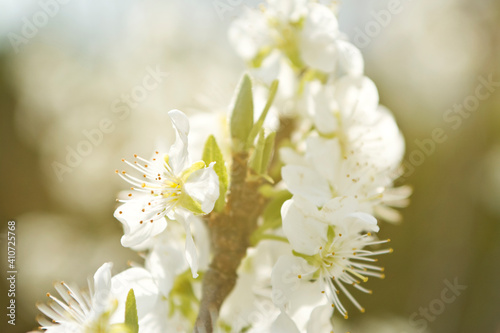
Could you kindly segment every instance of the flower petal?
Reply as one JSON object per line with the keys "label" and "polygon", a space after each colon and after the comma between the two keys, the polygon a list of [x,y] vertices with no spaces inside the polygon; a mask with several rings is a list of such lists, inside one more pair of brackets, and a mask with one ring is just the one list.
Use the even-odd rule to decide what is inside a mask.
{"label": "flower petal", "polygon": [[102,313],[108,309],[109,305],[109,299],[111,287],[111,269],[113,264],[108,262],[104,264],[98,269],[94,275],[94,294],[92,298],[92,307],[97,317]]}
{"label": "flower petal", "polygon": [[219,196],[219,179],[213,168],[214,162],[208,167],[194,171],[187,179],[184,185],[184,189],[189,196],[199,203],[204,214],[208,214],[212,211]]}
{"label": "flower petal", "polygon": [[155,307],[159,293],[157,285],[150,272],[143,268],[137,267],[132,267],[116,275],[112,279],[112,286],[111,290],[112,294],[118,301],[118,307],[113,317],[113,321],[118,322],[123,322],[123,314],[125,310],[125,305],[127,296],[130,289],[134,289],[134,294],[136,299],[137,309],[139,320],[150,312],[152,312]]}
{"label": "flower petal", "polygon": [[146,267],[151,273],[158,284],[159,290],[163,296],[167,297],[172,289],[176,275],[184,272],[187,268],[186,262],[184,258],[184,249],[177,247],[179,241],[175,242],[158,242],[146,259]]}
{"label": "flower petal", "polygon": [[188,144],[189,122],[187,116],[182,112],[176,109],[169,111],[168,115],[171,119],[174,128],[176,132],[176,138],[175,143],[171,146],[168,154],[169,156],[169,163],[173,170],[174,174],[179,175],[189,164],[188,148]]}
{"label": "flower petal", "polygon": [[312,312],[309,320],[307,326],[307,333],[322,332],[333,332],[333,327],[331,322],[331,318],[333,314],[333,308],[329,305],[323,305],[315,308]]}
{"label": "flower petal", "polygon": [[321,86],[318,81],[313,83],[317,83],[317,85],[312,83],[309,85],[310,93],[308,96],[308,112],[312,115],[315,127],[322,134],[326,135],[331,134],[337,130],[339,125],[338,121],[333,112],[334,108],[332,104],[332,99],[328,95],[329,91]]}
{"label": "flower petal", "polygon": [[339,59],[339,64],[342,70],[349,75],[360,76],[358,75],[363,75],[364,69],[364,62],[363,57],[360,50],[354,45],[349,42],[342,40],[336,40],[336,46],[338,51]]}
{"label": "flower petal", "polygon": [[179,210],[175,212],[176,220],[181,223],[184,227],[186,235],[185,246],[185,257],[191,269],[192,274],[193,278],[198,278],[198,252],[196,247],[194,241],[191,231],[191,224],[194,220],[195,216],[191,213],[186,211]]}
{"label": "flower petal", "polygon": [[300,41],[300,49],[301,55],[305,63],[313,68],[319,69],[324,72],[330,72],[334,70],[336,65],[335,61],[337,53],[335,42],[338,35],[338,22],[334,14],[328,7],[318,4],[309,4],[309,12],[306,18]]}
{"label": "flower petal", "polygon": [[327,180],[319,175],[318,172],[310,168],[303,166],[291,165],[287,165],[282,168],[282,176],[288,189],[292,194],[304,197],[318,206],[322,206],[333,197],[333,194]]}
{"label": "flower petal", "polygon": [[314,206],[310,209],[305,210],[303,205],[299,206],[294,202],[297,200],[305,200],[299,197],[295,197],[287,201],[282,205],[281,213],[283,220],[283,230],[294,250],[300,253],[308,255],[313,255],[317,253],[326,240],[327,234],[327,224],[317,219],[317,210]]}
{"label": "flower petal", "polygon": [[300,332],[296,325],[292,320],[286,313],[282,312],[281,313],[273,323],[271,326],[271,328],[270,332],[277,333],[300,333]]}
{"label": "flower petal", "polygon": [[151,216],[152,213],[147,211],[143,212],[141,211],[148,207],[148,203],[151,198],[145,197],[126,202],[115,210],[114,217],[120,221],[123,225],[124,231],[121,242],[124,247],[132,247],[139,246],[150,238],[162,232],[166,227],[167,223],[164,217],[150,222],[155,213]]}
{"label": "flower petal", "polygon": [[274,304],[283,310],[295,292],[299,289],[302,282],[298,276],[312,271],[313,269],[307,262],[307,261],[302,258],[290,255],[284,255],[279,258],[274,266],[271,274],[272,296]]}

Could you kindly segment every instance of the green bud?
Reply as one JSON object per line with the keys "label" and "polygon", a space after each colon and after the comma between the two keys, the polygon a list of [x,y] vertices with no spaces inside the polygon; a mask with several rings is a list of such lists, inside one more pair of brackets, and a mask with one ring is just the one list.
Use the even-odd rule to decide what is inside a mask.
{"label": "green bud", "polygon": [[253,115],[254,109],[253,104],[252,83],[248,75],[245,73],[239,85],[238,93],[230,119],[230,130],[233,143],[233,149],[237,152],[244,151],[247,140],[253,126]]}

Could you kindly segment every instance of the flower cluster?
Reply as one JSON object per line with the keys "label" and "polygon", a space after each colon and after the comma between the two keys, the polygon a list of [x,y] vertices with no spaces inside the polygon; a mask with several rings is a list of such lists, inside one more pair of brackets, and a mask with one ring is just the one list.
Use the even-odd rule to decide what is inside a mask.
{"label": "flower cluster", "polygon": [[[169,112],[177,138],[166,154],[156,150],[150,160],[135,155],[132,161],[122,159],[128,169],[115,172],[133,187],[121,193],[114,217],[123,224],[122,245],[140,252],[145,260],[111,278],[111,264],[105,264],[95,275],[94,292],[87,296],[64,284],[56,286],[64,302],[51,296],[52,306],[40,305],[40,310],[56,324],[40,319],[41,328],[50,332],[190,332],[315,332],[332,331],[336,311],[346,320],[351,306],[365,313],[365,309],[356,299],[356,293],[373,293],[365,284],[371,277],[384,278],[384,269],[377,265],[378,256],[393,251],[385,245],[389,239],[379,239],[380,221],[399,222],[402,218],[396,209],[407,205],[411,189],[392,186],[404,153],[404,139],[390,111],[380,105],[376,86],[365,74],[361,52],[339,31],[336,15],[337,5],[305,0],[269,0],[258,9],[250,9],[231,25],[229,37],[239,55],[245,60],[253,80],[246,74],[237,89],[231,112],[224,124],[230,127],[215,134],[205,116],[189,118],[178,109]],[[200,161],[192,163],[187,152],[190,121],[206,141]],[[216,139],[221,137],[231,146],[220,149]],[[259,101],[259,91],[265,91],[265,101]],[[264,124],[271,117],[276,128]],[[254,104],[264,106],[254,113]]]}
{"label": "flower cluster", "polygon": [[[377,218],[390,222],[398,222],[402,219],[395,207],[406,207],[411,190],[405,186],[394,189],[392,185],[404,153],[404,140],[390,111],[379,104],[378,92],[373,82],[363,74],[363,60],[360,53],[339,31],[334,7],[306,1],[270,1],[267,6],[248,13],[235,23],[230,32],[230,36],[238,52],[248,63],[250,68],[265,86],[267,80],[260,74],[272,72],[287,85],[283,92],[282,100],[293,101],[291,108],[282,107],[282,111],[293,111],[296,127],[295,135],[287,146],[280,149],[279,154],[283,165],[281,172],[284,187],[294,196],[281,206],[282,227],[275,230],[273,235],[283,235],[290,245],[289,254],[281,255],[273,267],[271,281],[273,303],[281,312],[274,324],[288,322],[297,331],[317,332],[330,327],[330,317],[335,308],[343,317],[348,318],[347,307],[340,301],[343,296],[362,312],[366,311],[348,289],[352,287],[360,292],[371,293],[363,284],[370,277],[384,278],[383,269],[375,264],[378,255],[392,252],[391,248],[379,247],[390,240],[378,240],[376,234],[379,230]],[[315,313],[322,313],[322,324],[312,322]],[[294,319],[296,327],[284,318]],[[306,303],[309,310],[303,310]]]}

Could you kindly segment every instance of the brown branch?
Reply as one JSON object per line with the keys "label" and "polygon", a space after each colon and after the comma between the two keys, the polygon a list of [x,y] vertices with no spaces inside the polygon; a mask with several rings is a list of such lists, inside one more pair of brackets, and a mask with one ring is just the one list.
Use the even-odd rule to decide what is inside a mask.
{"label": "brown branch", "polygon": [[[212,333],[216,318],[224,301],[233,289],[237,280],[237,270],[250,244],[250,238],[257,227],[257,222],[266,204],[266,199],[259,194],[259,188],[262,184],[262,180],[257,177],[251,177],[251,179],[260,179],[251,181],[247,177],[250,172],[248,168],[248,153],[243,152],[233,154],[232,165],[230,175],[231,182],[225,211],[221,213],[212,212],[208,217],[208,225],[214,254],[210,266],[204,276],[202,286],[202,297],[199,312],[194,331],[196,333]],[[295,127],[295,121],[290,118],[280,118],[280,127],[277,133],[275,145],[275,152],[277,152],[280,145],[289,140]],[[276,182],[281,178],[279,157],[275,154],[270,169],[275,171],[272,175]]]}
{"label": "brown branch", "polygon": [[236,272],[250,245],[250,236],[257,226],[257,220],[263,209],[266,200],[259,194],[258,189],[262,181],[247,181],[247,175],[249,171],[247,166],[248,160],[248,153],[236,153],[233,157],[231,172],[231,184],[225,211],[221,213],[212,213],[209,217],[208,223],[214,255],[211,263],[203,278],[202,289],[202,296],[199,313],[195,326],[195,333],[212,333],[214,324],[211,319],[215,319],[221,307],[223,302],[235,286],[237,278]]}

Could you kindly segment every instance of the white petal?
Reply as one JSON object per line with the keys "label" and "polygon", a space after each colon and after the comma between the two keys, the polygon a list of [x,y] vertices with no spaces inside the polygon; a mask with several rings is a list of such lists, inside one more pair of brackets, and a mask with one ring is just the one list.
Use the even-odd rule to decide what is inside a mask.
{"label": "white petal", "polygon": [[336,65],[337,49],[335,42],[338,35],[338,23],[336,18],[330,9],[325,6],[317,4],[309,4],[310,9],[305,22],[300,41],[300,50],[302,58],[307,65],[325,72],[330,72],[334,70]]}
{"label": "white petal", "polygon": [[373,121],[369,124],[370,130],[365,132],[360,141],[367,143],[362,147],[363,153],[371,157],[372,163],[382,169],[388,169],[392,170],[398,167],[403,157],[405,149],[405,142],[402,134],[396,122],[394,117],[386,107],[379,106],[374,113],[375,113]]}
{"label": "white petal", "polygon": [[277,261],[273,268],[271,276],[272,294],[273,301],[276,306],[282,309],[286,306],[293,294],[299,290],[303,281],[297,276],[313,271],[313,268],[302,258],[290,255],[282,255]]}
{"label": "white petal", "polygon": [[176,132],[176,139],[174,144],[170,147],[169,154],[169,163],[173,169],[175,175],[180,174],[183,170],[189,166],[189,158],[187,148],[188,148],[188,144],[189,122],[187,116],[182,112],[176,109],[169,111],[168,115],[171,119],[174,128]]}
{"label": "white petal", "polygon": [[300,47],[301,45],[302,56],[305,63],[309,66],[316,69],[320,70],[324,72],[331,72],[335,67],[335,59],[337,55],[337,51],[334,43],[330,39],[326,37],[321,38],[317,36],[315,39],[303,38]]}
{"label": "white petal", "polygon": [[267,24],[267,19],[260,10],[254,10],[246,7],[244,15],[240,19],[236,19],[231,25],[228,32],[229,39],[234,46],[238,54],[243,58],[248,61],[252,60],[258,53],[261,49],[272,47],[274,42]]}
{"label": "white petal", "polygon": [[[146,197],[140,199],[128,201],[116,209],[113,216],[118,219],[123,224],[124,230],[124,234],[121,240],[122,245],[125,247],[132,247],[140,245],[152,237],[162,232],[166,227],[167,223],[164,217],[150,222],[152,217],[150,212],[149,214],[147,210],[144,214],[141,210],[148,207],[147,203],[150,198]],[[140,221],[144,221],[141,225]]]}
{"label": "white petal", "polygon": [[378,227],[376,218],[369,214],[361,212],[354,212],[347,217],[351,218],[355,218],[355,222],[351,222],[351,225],[357,224],[358,228],[364,231],[378,232],[379,231],[379,227]]}
{"label": "white petal", "polygon": [[281,211],[283,222],[283,230],[294,250],[300,253],[308,255],[313,255],[317,253],[325,241],[327,233],[327,225],[313,216],[318,213],[311,209],[309,212],[304,212],[301,206],[300,210],[294,202],[296,200],[304,200],[299,198],[295,198],[287,201],[283,204]]}
{"label": "white petal", "polygon": [[[252,75],[253,79],[264,82],[265,84],[270,85],[273,80],[277,79],[280,74],[281,67],[283,66],[282,59],[282,54],[278,50],[274,50],[264,59],[262,63],[259,67],[252,70]],[[254,101],[254,107],[255,111],[254,116],[257,116],[257,113],[260,108],[257,105],[256,101]],[[269,89],[265,89],[266,99],[264,103],[267,102],[267,96],[269,93]],[[257,97],[254,91],[254,99]],[[257,85],[254,89],[258,87]]]}
{"label": "white petal", "polygon": [[219,179],[213,168],[214,162],[208,167],[194,171],[189,177],[184,185],[184,189],[188,195],[198,202],[200,203],[202,211],[206,214],[210,213],[213,210],[215,203],[219,197]]}
{"label": "white petal", "polygon": [[343,160],[342,148],[338,139],[325,139],[317,137],[309,137],[307,140],[307,152],[306,154],[309,162],[320,175],[328,180],[332,184],[336,184],[342,164]]}
{"label": "white petal", "polygon": [[190,227],[193,216],[191,213],[188,217],[186,213],[182,216],[179,216],[177,220],[184,224],[185,231],[186,235],[185,246],[185,251],[186,259],[191,269],[192,274],[193,278],[198,278],[198,255],[197,251],[191,231]]}
{"label": "white petal", "polygon": [[337,40],[336,43],[339,59],[339,63],[343,72],[347,73],[348,75],[352,75],[356,76],[363,75],[364,69],[364,64],[363,57],[360,51],[357,47],[350,43],[346,41],[342,40]]}
{"label": "white petal", "polygon": [[155,280],[157,281],[159,289],[163,296],[167,297],[169,294],[173,286],[175,278],[180,273],[184,272],[187,267],[184,255],[184,249],[180,249],[175,246],[178,242],[169,242],[167,238],[164,242],[158,242],[146,259],[146,267],[151,273]]}
{"label": "white petal", "polygon": [[271,327],[271,332],[276,333],[300,333],[300,332],[296,325],[292,320],[286,313],[282,312],[281,313],[274,322]]}
{"label": "white petal", "polygon": [[204,221],[200,218],[196,216],[193,216],[191,225],[196,243],[196,247],[198,250],[198,261],[199,269],[203,271],[207,270],[210,262],[210,238],[209,231]]}
{"label": "white petal", "polygon": [[313,118],[314,124],[316,128],[320,133],[325,134],[330,134],[337,130],[339,125],[338,121],[333,112],[332,97],[328,95],[329,91],[320,86],[310,84],[309,87],[310,93],[308,97],[308,109]]}
{"label": "white petal", "polygon": [[130,268],[116,275],[112,279],[112,286],[111,291],[114,297],[118,299],[119,305],[113,318],[119,322],[123,322],[123,316],[125,309],[126,298],[131,288],[133,289],[136,300],[138,314],[139,320],[154,309],[159,293],[157,285],[150,272],[143,268],[135,267],[134,268]]}
{"label": "white petal", "polygon": [[279,17],[283,20],[288,20],[293,22],[297,20],[305,13],[307,0],[296,0],[292,1],[288,0],[267,0],[269,6],[267,10],[270,15]]}
{"label": "white petal", "polygon": [[366,118],[372,117],[373,111],[378,107],[379,98],[377,89],[374,83],[367,77],[351,76],[345,76],[336,82],[335,98],[339,105],[340,110],[344,118],[349,118],[356,117],[357,122]]}
{"label": "white petal", "polygon": [[397,210],[386,206],[380,205],[378,205],[374,207],[374,214],[378,217],[388,222],[392,223],[397,224],[402,222],[402,217],[401,213]]}
{"label": "white petal", "polygon": [[329,305],[322,305],[324,306],[319,306],[314,309],[308,322],[307,327],[307,333],[324,332],[333,332],[333,327],[331,322],[331,318],[333,313],[333,308]]}
{"label": "white petal", "polygon": [[321,176],[318,172],[310,168],[303,166],[291,165],[287,165],[282,168],[282,176],[288,189],[292,194],[301,196],[311,201],[318,206],[322,206],[333,197],[327,180]]}
{"label": "white petal", "polygon": [[324,214],[324,218],[330,221],[339,221],[343,219],[347,216],[357,211],[359,206],[358,201],[353,197],[349,197],[343,196],[341,197],[337,197],[330,200],[325,204],[321,210],[321,213]]}
{"label": "white petal", "polygon": [[303,155],[301,155],[291,148],[289,147],[281,147],[279,151],[280,159],[284,164],[303,165],[307,165],[307,163]]}
{"label": "white petal", "polygon": [[112,263],[105,263],[98,269],[94,275],[94,294],[92,298],[92,306],[97,316],[107,310],[110,304],[109,302],[109,298],[111,287],[111,269],[113,265]]}

